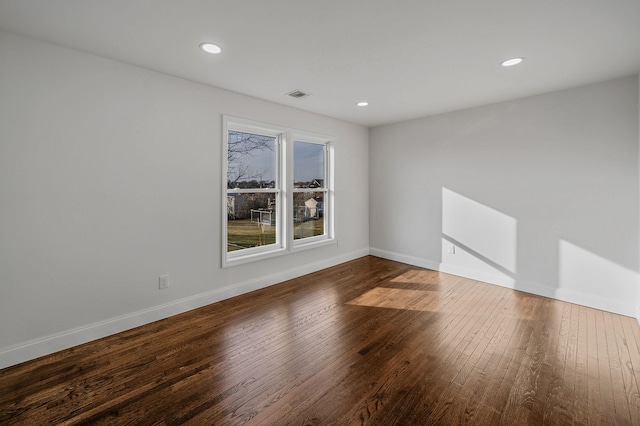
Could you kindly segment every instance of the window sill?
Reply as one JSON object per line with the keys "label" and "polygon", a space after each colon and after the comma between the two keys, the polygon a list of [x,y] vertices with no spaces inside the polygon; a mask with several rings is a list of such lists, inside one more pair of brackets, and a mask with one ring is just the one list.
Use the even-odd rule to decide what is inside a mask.
{"label": "window sill", "polygon": [[328,238],[326,239],[319,240],[308,242],[301,242],[299,241],[296,245],[295,242],[291,251],[294,252],[301,251],[314,248],[331,245],[336,245],[336,238]]}
{"label": "window sill", "polygon": [[283,248],[268,251],[268,252],[257,253],[233,258],[225,258],[222,264],[222,268],[226,268],[244,264],[263,260],[297,252],[320,247],[335,245],[337,240],[334,237],[322,240],[318,240],[306,243],[300,243],[296,245],[290,250]]}
{"label": "window sill", "polygon": [[289,251],[284,248],[280,248],[271,250],[264,252],[252,254],[230,258],[224,258],[223,260],[222,267],[224,268],[253,262],[271,258],[287,254]]}

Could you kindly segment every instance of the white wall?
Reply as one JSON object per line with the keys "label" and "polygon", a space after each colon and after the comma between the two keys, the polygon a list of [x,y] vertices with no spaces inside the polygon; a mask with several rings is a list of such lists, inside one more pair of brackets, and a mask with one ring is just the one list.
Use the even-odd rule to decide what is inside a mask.
{"label": "white wall", "polygon": [[[179,79],[110,60],[0,32],[0,250],[0,368],[73,345],[360,256],[368,253],[368,132],[366,128]],[[336,232],[341,244],[221,270],[221,136],[222,113],[336,136]],[[158,291],[158,275],[170,274],[171,288]]]}
{"label": "white wall", "polygon": [[635,76],[533,97],[374,128],[370,130],[370,253],[386,257],[632,316],[636,315],[639,258],[638,241],[638,144],[638,78]]}

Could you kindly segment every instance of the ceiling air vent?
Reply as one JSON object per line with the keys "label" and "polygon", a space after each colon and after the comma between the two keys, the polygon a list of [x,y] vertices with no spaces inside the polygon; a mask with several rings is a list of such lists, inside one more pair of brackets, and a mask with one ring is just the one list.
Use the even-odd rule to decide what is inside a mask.
{"label": "ceiling air vent", "polygon": [[286,94],[287,95],[297,99],[307,97],[311,95],[308,93],[306,93],[300,90],[295,90]]}

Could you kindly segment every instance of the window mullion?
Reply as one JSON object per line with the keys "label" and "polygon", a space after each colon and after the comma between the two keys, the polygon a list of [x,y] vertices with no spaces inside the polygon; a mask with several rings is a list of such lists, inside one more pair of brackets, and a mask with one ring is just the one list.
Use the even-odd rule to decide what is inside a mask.
{"label": "window mullion", "polygon": [[293,144],[292,133],[289,131],[283,135],[283,155],[282,164],[283,168],[282,175],[282,187],[283,191],[282,196],[283,203],[282,226],[284,233],[284,240],[286,248],[289,249],[293,243],[293,222],[291,216],[293,207]]}

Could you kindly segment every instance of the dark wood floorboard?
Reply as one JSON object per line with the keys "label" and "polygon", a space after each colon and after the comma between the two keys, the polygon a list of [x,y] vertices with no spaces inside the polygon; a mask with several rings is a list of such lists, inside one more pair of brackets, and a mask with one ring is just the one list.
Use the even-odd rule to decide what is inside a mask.
{"label": "dark wood floorboard", "polygon": [[0,425],[352,425],[560,425],[640,425],[640,327],[635,319],[558,301],[370,256],[360,259],[9,368],[0,371]]}

